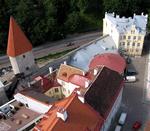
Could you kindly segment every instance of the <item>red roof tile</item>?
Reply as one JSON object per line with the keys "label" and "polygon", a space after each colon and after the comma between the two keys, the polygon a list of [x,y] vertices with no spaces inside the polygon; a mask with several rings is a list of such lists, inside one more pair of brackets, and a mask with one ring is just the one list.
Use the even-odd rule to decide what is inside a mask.
{"label": "red roof tile", "polygon": [[[103,123],[103,118],[87,104],[85,104],[81,103],[77,96],[77,94],[73,93],[71,96],[61,101],[56,103],[55,106],[52,107],[46,115],[45,119],[43,119],[35,126],[39,129],[43,131],[62,131],[60,130],[67,131],[87,131],[88,128],[91,131],[99,131]],[[57,117],[56,114],[58,106],[59,107],[63,107],[67,112],[68,118],[64,121]],[[35,130],[33,131],[36,131],[36,127]]]}
{"label": "red roof tile", "polygon": [[10,17],[9,33],[8,38],[7,53],[8,56],[15,57],[31,50],[32,50],[32,46],[30,42],[26,37],[22,30],[20,28],[15,21],[13,17]]}
{"label": "red roof tile", "polygon": [[71,75],[69,78],[69,82],[71,82],[73,84],[77,85],[81,87],[85,87],[86,86],[85,83],[90,81],[89,80],[89,79],[81,75]]}
{"label": "red roof tile", "polygon": [[103,65],[109,68],[110,69],[115,71],[119,73],[123,73],[126,66],[126,63],[123,57],[122,57],[118,54],[106,53],[104,54],[98,55],[93,58],[90,63],[89,66],[90,69],[96,68],[98,66]]}

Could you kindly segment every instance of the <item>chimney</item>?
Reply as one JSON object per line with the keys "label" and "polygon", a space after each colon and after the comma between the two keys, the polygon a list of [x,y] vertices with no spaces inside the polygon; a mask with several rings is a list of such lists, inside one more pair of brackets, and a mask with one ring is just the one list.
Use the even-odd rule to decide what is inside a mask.
{"label": "chimney", "polygon": [[148,14],[146,14],[145,16],[147,19],[148,15]]}
{"label": "chimney", "polygon": [[85,72],[83,70],[83,76],[85,76]]}
{"label": "chimney", "polygon": [[64,61],[64,65],[68,64],[66,63],[68,62]]}
{"label": "chimney", "polygon": [[113,14],[112,12],[113,16],[115,15],[114,11]]}
{"label": "chimney", "polygon": [[49,73],[51,74],[53,70],[53,68],[51,67],[49,67]]}
{"label": "chimney", "polygon": [[143,16],[144,14],[142,11],[141,15]]}
{"label": "chimney", "polygon": [[85,82],[85,88],[87,88],[88,87],[90,82],[88,81],[90,80],[86,81]]}
{"label": "chimney", "polygon": [[77,90],[76,93],[78,94],[78,98],[82,103],[86,102],[84,100],[84,95],[80,92],[82,91]]}
{"label": "chimney", "polygon": [[97,75],[98,71],[98,69],[94,69],[94,76]]}
{"label": "chimney", "polygon": [[61,118],[63,121],[66,121],[67,117],[67,113],[65,109],[63,108],[59,108],[57,111],[57,117]]}
{"label": "chimney", "polygon": [[118,15],[116,15],[116,18],[120,18],[120,16]]}
{"label": "chimney", "polygon": [[86,103],[85,102],[84,96],[79,94],[78,97],[78,98],[82,103]]}

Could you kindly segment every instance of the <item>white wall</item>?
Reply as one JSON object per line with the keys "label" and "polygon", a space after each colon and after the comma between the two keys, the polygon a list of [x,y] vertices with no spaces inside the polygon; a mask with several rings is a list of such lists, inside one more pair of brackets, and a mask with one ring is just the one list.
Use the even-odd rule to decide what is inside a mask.
{"label": "white wall", "polygon": [[108,131],[108,129],[109,129],[111,124],[113,123],[110,123],[114,120],[112,119],[116,117],[115,116],[121,104],[122,98],[123,88],[122,88],[113,106],[107,118],[104,123],[102,128],[101,131]]}
{"label": "white wall", "polygon": [[41,113],[45,113],[53,106],[51,105],[47,105],[43,103],[41,103],[41,102],[28,97],[23,95],[24,94],[18,93],[15,95],[14,94],[14,98],[18,101],[26,105],[27,104],[29,109],[30,109],[36,112]]}
{"label": "white wall", "polygon": [[115,43],[117,48],[119,47],[119,40],[120,36],[118,31],[117,30],[115,26],[117,25],[113,25],[111,21],[108,19],[106,15],[105,14],[105,18],[103,20],[103,35],[105,35],[109,34],[111,36]]}
{"label": "white wall", "polygon": [[64,97],[67,97],[73,92],[75,88],[79,88],[79,86],[72,84],[73,83],[62,81],[64,80],[57,79],[58,83],[62,85],[62,88],[65,88],[65,90],[62,89],[62,93],[66,96]]}
{"label": "white wall", "polygon": [[[11,64],[15,75],[16,74],[24,72],[25,74],[26,75],[27,75],[36,70],[37,67],[36,67],[33,54],[32,51],[28,51],[30,52],[27,52],[21,55],[14,57],[9,57]],[[25,69],[28,67],[29,67],[29,70]],[[24,56],[26,57],[23,57]]]}

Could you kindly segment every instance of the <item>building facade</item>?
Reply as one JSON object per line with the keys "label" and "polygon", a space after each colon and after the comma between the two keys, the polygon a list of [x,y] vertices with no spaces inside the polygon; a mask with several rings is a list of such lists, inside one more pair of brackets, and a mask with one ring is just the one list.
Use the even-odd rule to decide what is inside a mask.
{"label": "building facade", "polygon": [[115,43],[117,48],[125,51],[126,54],[132,56],[141,56],[142,54],[144,40],[146,33],[146,28],[148,17],[147,13],[145,16],[143,13],[140,15],[138,15],[134,14],[133,18],[129,17],[130,18],[126,18],[124,17],[120,18],[119,15],[114,16],[116,15],[113,13],[105,13],[105,17],[103,20],[103,35],[109,34],[111,36]]}

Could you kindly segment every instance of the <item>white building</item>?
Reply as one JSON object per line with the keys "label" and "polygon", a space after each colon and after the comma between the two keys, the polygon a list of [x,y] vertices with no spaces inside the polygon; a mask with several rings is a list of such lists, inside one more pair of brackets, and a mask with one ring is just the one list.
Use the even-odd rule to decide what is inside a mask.
{"label": "white building", "polygon": [[133,18],[129,17],[129,18],[122,17],[121,19],[119,15],[114,16],[116,15],[113,13],[105,13],[105,17],[103,20],[103,35],[109,34],[111,36],[115,43],[117,48],[119,49],[120,48],[124,49],[127,53],[128,55],[135,56],[140,56],[142,53],[143,46],[144,40],[144,38],[146,34],[146,28],[148,16],[147,13],[145,16],[143,13],[140,15],[138,15],[134,14]]}
{"label": "white building", "polygon": [[29,40],[28,40],[23,32],[17,24],[13,18],[12,16],[10,19],[10,21],[9,34],[8,39],[7,54],[9,57],[14,73],[14,74],[23,73],[26,75],[27,75],[33,72],[37,69],[37,66],[35,64],[34,57],[32,51],[32,46]]}

